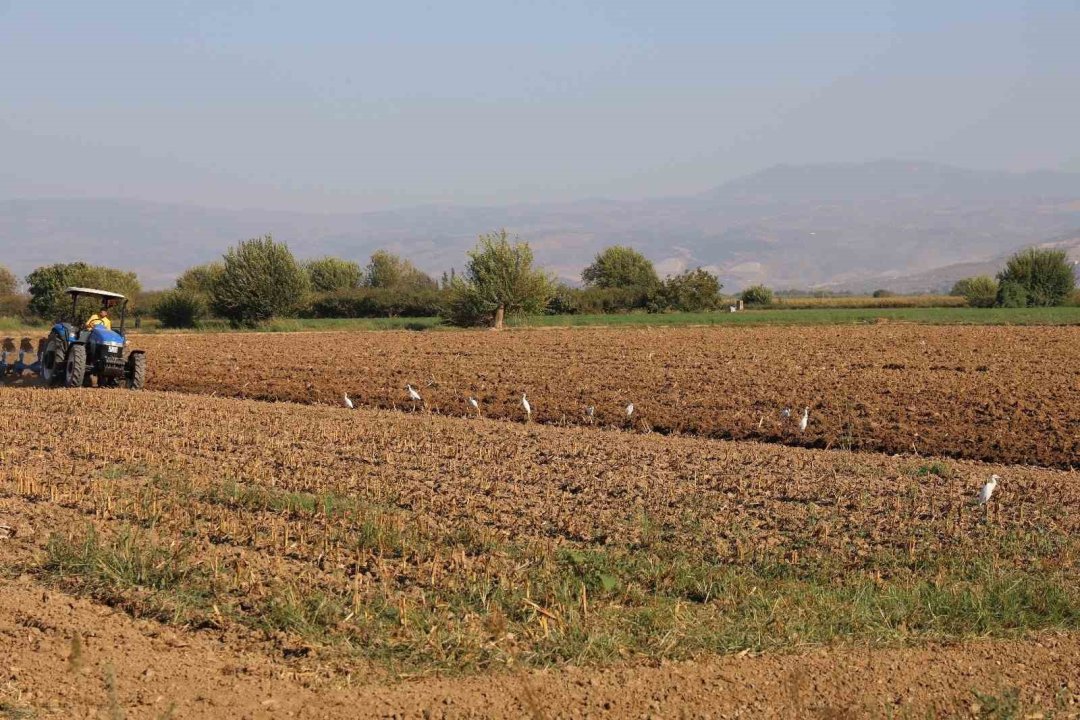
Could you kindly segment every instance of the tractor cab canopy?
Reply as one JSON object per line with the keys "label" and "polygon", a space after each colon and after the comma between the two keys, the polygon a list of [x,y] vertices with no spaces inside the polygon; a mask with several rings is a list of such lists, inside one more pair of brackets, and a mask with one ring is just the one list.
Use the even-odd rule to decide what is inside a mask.
{"label": "tractor cab canopy", "polygon": [[95,298],[100,300],[102,306],[107,308],[120,304],[120,322],[117,334],[122,337],[123,333],[127,298],[121,294],[92,288],[78,287],[66,287],[63,292],[72,297],[71,316],[71,322],[77,322],[77,316],[78,302],[80,298]]}
{"label": "tractor cab canopy", "polygon": [[108,301],[126,301],[127,299],[124,295],[112,292],[97,289],[80,287],[66,287],[63,292],[70,295],[75,299],[80,296],[95,297],[100,298],[104,301],[109,304]]}

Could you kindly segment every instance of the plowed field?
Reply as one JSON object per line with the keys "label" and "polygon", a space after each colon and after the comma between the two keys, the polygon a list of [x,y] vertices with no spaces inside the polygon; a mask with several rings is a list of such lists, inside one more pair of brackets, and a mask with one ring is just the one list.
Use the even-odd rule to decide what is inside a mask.
{"label": "plowed field", "polygon": [[[755,439],[792,445],[914,453],[1066,468],[1080,464],[1080,327],[939,327],[889,324],[866,327],[598,329],[433,333],[327,333],[146,336],[137,341],[150,352],[151,384],[154,388],[262,399],[339,405],[346,391],[362,406],[469,415],[468,396],[477,397],[484,417],[523,421],[520,395],[527,391],[535,422],[609,426],[733,439]],[[414,407],[403,388],[410,382],[423,396],[423,404]],[[799,433],[796,419],[804,406],[810,408],[808,429]],[[636,406],[631,419],[624,412],[629,402]]]}
{"label": "plowed field", "polygon": [[[1075,679],[1080,610],[1080,473],[1068,471],[539,425],[394,412],[264,403],[172,393],[8,388],[0,391],[0,410],[13,441],[0,450],[0,557],[5,601],[0,604],[0,646],[18,653],[4,659],[0,710],[52,717],[96,716],[175,717],[497,716],[572,717],[586,714],[681,716],[1001,716],[998,711],[1075,714],[1080,698]],[[981,507],[971,500],[992,471],[1003,477],[993,502]],[[287,347],[301,339],[242,335],[256,347]],[[155,338],[157,354],[203,338]],[[544,386],[528,386],[543,408]],[[461,683],[435,676],[464,674]]]}

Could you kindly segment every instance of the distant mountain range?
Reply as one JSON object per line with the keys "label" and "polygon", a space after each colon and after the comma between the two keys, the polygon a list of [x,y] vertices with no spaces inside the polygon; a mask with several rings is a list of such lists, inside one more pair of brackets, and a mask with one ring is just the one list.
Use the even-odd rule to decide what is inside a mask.
{"label": "distant mountain range", "polygon": [[[878,287],[887,285],[893,291],[903,293],[930,292],[948,292],[958,279],[982,275],[993,277],[1002,270],[1013,251],[1023,248],[1017,248],[989,260],[952,264],[921,273],[898,277],[883,278],[876,284],[871,280],[866,282],[866,286],[874,285]],[[1064,250],[1068,258],[1074,265],[1074,269],[1080,281],[1080,229],[1033,246],[1042,248]]]}
{"label": "distant mountain range", "polygon": [[504,227],[531,243],[538,261],[566,280],[574,280],[602,247],[613,244],[633,245],[656,262],[661,275],[700,265],[718,273],[729,291],[761,281],[775,288],[897,289],[940,289],[961,269],[949,266],[987,267],[1018,247],[1040,243],[1080,227],[1080,173],[1049,172],[1011,173],[967,170],[943,165],[885,160],[870,163],[777,166],[727,183],[703,194],[629,201],[599,199],[490,207],[425,206],[356,214],[310,214],[279,211],[225,210],[127,200],[45,198],[0,200],[0,261],[21,276],[40,264],[82,259],[135,269],[147,288],[165,287],[187,266],[214,259],[236,241],[268,233],[288,242],[298,256],[336,255],[364,262],[375,248],[401,253],[434,274],[462,265],[478,234]]}

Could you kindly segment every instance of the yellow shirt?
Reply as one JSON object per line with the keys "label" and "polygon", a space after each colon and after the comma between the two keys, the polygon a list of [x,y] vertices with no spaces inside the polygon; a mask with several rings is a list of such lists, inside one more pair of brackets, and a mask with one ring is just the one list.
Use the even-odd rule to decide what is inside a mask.
{"label": "yellow shirt", "polygon": [[107,330],[111,330],[111,320],[107,317],[101,317],[95,312],[88,320],[85,327],[90,331],[95,325],[100,324],[104,326]]}

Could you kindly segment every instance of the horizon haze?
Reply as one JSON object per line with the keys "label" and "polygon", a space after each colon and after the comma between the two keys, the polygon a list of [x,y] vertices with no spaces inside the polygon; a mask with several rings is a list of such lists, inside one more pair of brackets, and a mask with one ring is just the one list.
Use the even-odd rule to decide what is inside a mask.
{"label": "horizon haze", "polygon": [[96,197],[198,205],[215,208],[344,213],[427,205],[495,205],[560,202],[599,197],[627,200],[697,193],[773,165],[865,162],[884,158],[950,164],[981,170],[1077,170],[1080,164],[1075,128],[1080,126],[1080,7],[1071,1],[1013,2],[771,2],[735,7],[682,0],[661,5],[603,0],[562,4],[469,0],[451,7],[413,1],[391,4],[328,2],[304,6],[200,0],[176,4],[0,2],[0,63],[14,71],[0,74],[0,148],[5,158],[0,198]]}
{"label": "horizon haze", "polygon": [[105,259],[137,270],[147,287],[163,287],[188,265],[212,259],[238,240],[272,232],[303,257],[331,253],[362,261],[379,246],[403,254],[434,274],[459,264],[478,234],[505,227],[533,244],[539,261],[568,280],[605,244],[631,244],[646,253],[664,274],[700,264],[718,273],[730,290],[759,281],[782,287],[866,287],[969,263],[986,263],[1017,247],[1065,237],[1080,227],[1080,8],[1070,0],[1036,2],[768,2],[736,7],[679,0],[662,5],[604,0],[559,4],[470,0],[451,7],[409,0],[394,4],[328,2],[304,6],[203,0],[166,4],[0,2],[0,98],[0,261],[22,275],[38,263]]}

